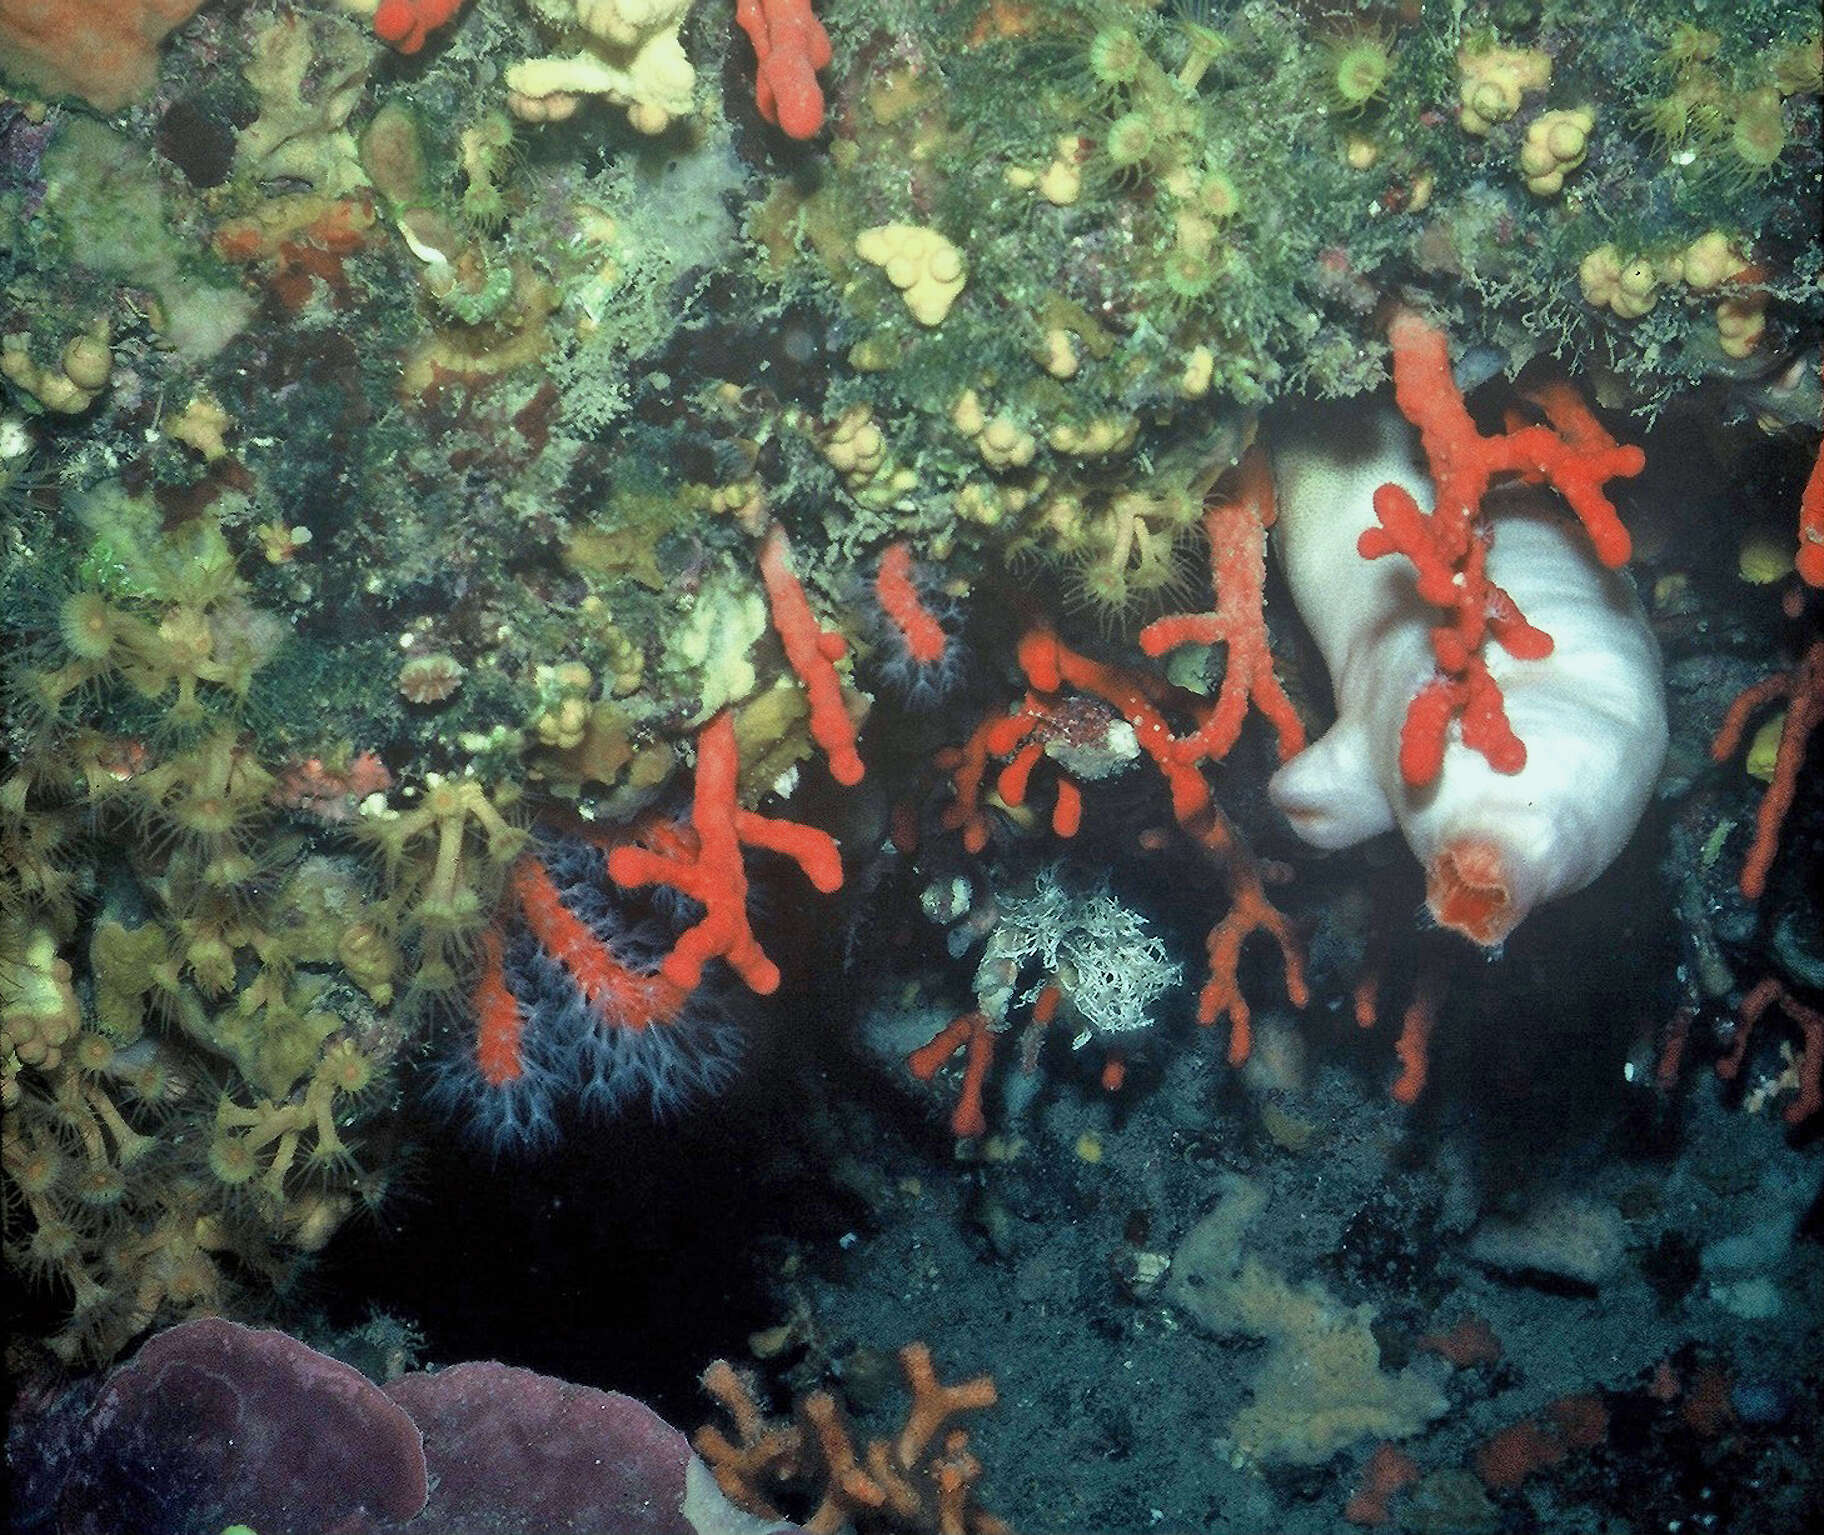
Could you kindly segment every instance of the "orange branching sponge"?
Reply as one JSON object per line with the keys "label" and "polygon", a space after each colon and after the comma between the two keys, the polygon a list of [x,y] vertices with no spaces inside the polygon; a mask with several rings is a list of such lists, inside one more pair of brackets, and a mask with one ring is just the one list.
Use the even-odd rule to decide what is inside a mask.
{"label": "orange branching sponge", "polygon": [[743,844],[779,852],[796,862],[820,893],[832,893],[842,885],[843,873],[838,845],[828,834],[809,825],[762,816],[741,807],[737,798],[738,753],[732,716],[724,709],[699,732],[690,835],[665,848],[625,845],[614,848],[607,860],[610,878],[628,889],[658,883],[675,889],[706,907],[702,919],[682,933],[660,968],[663,978],[686,991],[696,988],[708,959],[723,957],[754,992],[769,995],[780,983],[779,969],[765,954],[751,928],[746,907],[748,884],[742,851]]}
{"label": "orange branching sponge", "polygon": [[819,1500],[801,1527],[812,1535],[850,1530],[876,1535],[1011,1535],[1005,1523],[974,1506],[974,1488],[984,1468],[968,1448],[968,1434],[953,1424],[957,1415],[995,1405],[998,1391],[987,1374],[950,1386],[938,1381],[928,1346],[914,1341],[898,1352],[912,1398],[904,1425],[893,1439],[875,1438],[860,1446],[834,1396],[823,1390],[800,1399],[793,1419],[769,1419],[759,1405],[752,1382],[723,1360],[713,1362],[701,1377],[704,1388],[728,1414],[737,1436],[732,1440],[714,1425],[698,1430],[692,1441],[731,1503],[762,1518],[782,1518],[776,1503],[789,1492]]}
{"label": "orange branching sponge", "polygon": [[1496,771],[1515,773],[1525,764],[1525,748],[1508,723],[1501,691],[1482,656],[1489,638],[1520,659],[1541,659],[1552,653],[1551,637],[1528,623],[1510,596],[1486,576],[1486,560],[1493,533],[1482,514],[1482,500],[1497,476],[1510,474],[1553,487],[1580,519],[1602,564],[1615,569],[1628,560],[1631,540],[1602,488],[1608,480],[1638,475],[1646,461],[1639,447],[1617,445],[1568,385],[1548,385],[1531,396],[1550,424],[1510,424],[1509,431],[1485,438],[1473,422],[1453,379],[1445,334],[1407,310],[1389,325],[1397,406],[1419,432],[1436,490],[1435,508],[1425,514],[1407,489],[1390,483],[1376,491],[1373,506],[1382,526],[1362,532],[1357,548],[1365,560],[1401,553],[1414,564],[1419,595],[1446,615],[1431,637],[1439,674],[1411,700],[1401,741],[1400,768],[1406,782],[1416,787],[1431,783],[1441,770],[1449,725],[1459,719],[1465,744],[1484,754]]}
{"label": "orange branching sponge", "polygon": [[856,732],[844,702],[842,684],[833,664],[847,653],[847,643],[838,632],[823,629],[812,611],[802,585],[791,566],[791,547],[782,527],[773,523],[761,543],[759,561],[775,630],[779,633],[790,665],[804,687],[811,708],[811,734],[828,759],[833,778],[847,787],[860,782],[865,770],[856,748]]}
{"label": "orange branching sponge", "polygon": [[1287,761],[1305,747],[1303,725],[1275,675],[1264,617],[1265,539],[1275,517],[1271,472],[1266,455],[1256,446],[1242,460],[1235,495],[1212,497],[1204,512],[1216,606],[1214,613],[1167,616],[1145,626],[1137,638],[1144,653],[1154,657],[1188,644],[1225,645],[1226,664],[1215,707],[1206,714],[1196,734],[1174,745],[1174,753],[1189,760],[1221,760],[1238,738],[1252,700],[1278,732],[1280,761]]}
{"label": "orange branching sponge", "polygon": [[461,9],[465,0],[381,0],[372,18],[375,35],[402,53],[414,54],[422,48],[430,32],[444,25]]}
{"label": "orange branching sponge", "polygon": [[1710,748],[1714,761],[1725,761],[1738,750],[1749,719],[1763,704],[1780,697],[1788,700],[1771,781],[1758,809],[1755,836],[1738,878],[1741,891],[1753,901],[1761,898],[1778,849],[1781,829],[1795,797],[1810,738],[1824,718],[1824,640],[1813,641],[1795,669],[1770,676],[1744,690],[1731,704]]}
{"label": "orange branching sponge", "polygon": [[202,0],[7,0],[0,7],[0,71],[28,82],[49,94],[74,94],[105,113],[118,110],[148,92],[156,78],[159,41],[196,12]]}

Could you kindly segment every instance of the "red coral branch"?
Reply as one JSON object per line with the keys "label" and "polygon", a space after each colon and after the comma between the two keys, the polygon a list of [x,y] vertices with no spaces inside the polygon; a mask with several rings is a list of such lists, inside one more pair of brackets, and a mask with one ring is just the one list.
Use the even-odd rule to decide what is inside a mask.
{"label": "red coral branch", "polygon": [[373,28],[376,36],[404,54],[414,54],[422,48],[430,33],[448,22],[460,10],[465,0],[381,0],[373,15]]}
{"label": "red coral branch", "polygon": [[1739,876],[1740,890],[1751,899],[1761,898],[1778,849],[1781,829],[1795,797],[1810,738],[1824,718],[1824,640],[1813,641],[1793,671],[1775,674],[1747,688],[1734,699],[1710,747],[1714,761],[1726,761],[1739,747],[1750,717],[1764,704],[1779,697],[1790,701],[1782,727],[1772,776],[1757,813],[1756,834]]}
{"label": "red coral branch", "polygon": [[756,993],[769,994],[781,980],[777,966],[766,956],[749,924],[746,905],[748,884],[741,847],[745,845],[780,852],[797,863],[817,890],[831,894],[843,881],[839,847],[826,832],[800,823],[764,817],[740,807],[737,797],[738,754],[732,716],[724,709],[699,732],[690,837],[685,845],[659,850],[626,844],[609,854],[609,876],[625,888],[658,883],[675,889],[706,907],[704,917],[681,934],[660,968],[663,977],[686,991],[698,985],[705,962],[721,956]]}
{"label": "red coral branch", "polygon": [[1266,895],[1260,869],[1239,833],[1213,800],[1197,759],[1182,749],[1155,700],[1166,690],[1152,678],[1136,675],[1071,651],[1048,630],[1034,629],[1020,642],[1020,662],[1036,687],[1069,685],[1100,697],[1125,717],[1143,748],[1167,780],[1174,819],[1222,867],[1230,887],[1230,910],[1207,936],[1210,976],[1200,996],[1198,1021],[1211,1026],[1227,1015],[1232,1025],[1228,1056],[1233,1065],[1246,1060],[1251,1048],[1251,1013],[1239,983],[1240,954],[1248,936],[1264,931],[1279,946],[1288,998],[1302,1008],[1308,999],[1301,945],[1289,922]]}
{"label": "red coral branch", "polygon": [[1414,564],[1418,594],[1446,615],[1430,635],[1440,675],[1421,689],[1409,707],[1401,742],[1401,775],[1414,787],[1431,782],[1441,770],[1450,724],[1460,720],[1464,744],[1484,754],[1497,771],[1518,772],[1525,762],[1525,747],[1509,726],[1500,690],[1482,655],[1490,638],[1518,659],[1541,659],[1551,652],[1551,637],[1528,623],[1510,596],[1486,577],[1486,564],[1492,531],[1483,516],[1483,498],[1498,475],[1551,485],[1579,517],[1601,562],[1614,569],[1627,561],[1630,539],[1603,487],[1609,479],[1632,477],[1645,466],[1640,448],[1616,444],[1568,384],[1549,384],[1531,395],[1549,424],[1511,424],[1508,432],[1484,437],[1472,421],[1451,373],[1445,334],[1405,310],[1390,324],[1396,404],[1419,432],[1435,488],[1434,509],[1425,514],[1405,488],[1390,484],[1377,489],[1373,505],[1381,526],[1363,531],[1357,549],[1365,560],[1400,553]]}
{"label": "red coral branch", "polygon": [[1734,1080],[1742,1067],[1753,1030],[1770,1007],[1776,1006],[1800,1029],[1802,1042],[1796,1069],[1800,1092],[1784,1111],[1785,1122],[1795,1125],[1824,1107],[1824,1012],[1798,1001],[1777,977],[1767,977],[1755,986],[1744,999],[1739,1010],[1739,1028],[1731,1052],[1717,1063],[1717,1074],[1725,1080]]}
{"label": "red coral branch", "polygon": [[834,779],[847,787],[857,784],[866,770],[857,752],[855,728],[844,702],[842,685],[833,663],[847,654],[847,643],[838,632],[823,629],[814,615],[802,585],[791,566],[791,547],[782,527],[774,523],[761,542],[759,561],[775,630],[780,634],[790,666],[804,687],[811,711],[811,734],[826,755]]}
{"label": "red coral branch", "polygon": [[499,933],[491,928],[482,934],[482,964],[471,998],[477,1021],[475,1056],[478,1071],[488,1088],[499,1088],[522,1079],[526,1070],[522,1049],[526,1020],[504,974],[504,947]]}
{"label": "red coral branch", "polygon": [[[939,765],[951,772],[956,796],[943,815],[944,826],[963,831],[966,848],[979,852],[989,834],[980,794],[990,759],[1013,754],[996,781],[997,792],[1008,805],[1024,804],[1031,769],[1052,739],[1081,748],[1081,736],[1092,731],[1105,736],[1112,717],[1097,712],[1104,707],[1127,722],[1139,744],[1167,781],[1174,817],[1182,829],[1222,868],[1229,887],[1230,909],[1208,934],[1209,978],[1200,995],[1198,1017],[1205,1025],[1230,1020],[1229,1061],[1239,1065],[1251,1051],[1251,1012],[1238,978],[1246,939],[1259,932],[1271,937],[1280,949],[1288,998],[1300,1008],[1308,1001],[1302,947],[1292,925],[1268,897],[1260,867],[1211,794],[1200,765],[1223,732],[1203,727],[1184,737],[1175,736],[1165,713],[1167,705],[1196,713],[1198,701],[1153,676],[1124,669],[1075,652],[1045,626],[1035,626],[1020,641],[1017,657],[1030,686],[1016,710],[984,720],[964,745],[939,755]],[[980,1100],[994,1045],[989,1025],[978,1013],[960,1017],[910,1058],[915,1075],[929,1080],[955,1052],[966,1050],[965,1083],[952,1123],[959,1135],[980,1134],[987,1127]],[[1081,813],[1081,792],[1069,779],[1062,779],[1053,813],[1053,830],[1062,837],[1076,833]],[[1238,634],[1244,625],[1219,603],[1218,614],[1185,619],[1186,624],[1234,620]],[[1257,502],[1247,518],[1251,537],[1262,528]],[[1121,1070],[1117,1062],[1110,1079],[1119,1082]]]}
{"label": "red coral branch", "polygon": [[560,965],[594,1014],[620,1027],[638,1031],[674,1020],[686,998],[686,990],[663,974],[641,972],[622,963],[611,948],[567,905],[543,863],[529,855],[516,863],[511,880],[513,894],[532,937]]}
{"label": "red coral branch", "polygon": [[910,549],[904,541],[895,541],[883,551],[877,571],[875,584],[876,598],[882,611],[894,627],[909,660],[920,668],[936,668],[945,658],[950,640],[942,625],[926,605],[916,585]]}
{"label": "red coral branch", "polygon": [[961,1138],[985,1134],[987,1125],[982,1096],[994,1053],[995,1037],[987,1017],[977,1010],[960,1016],[908,1057],[908,1068],[919,1081],[930,1081],[951,1057],[961,1051],[965,1057],[963,1080],[951,1122],[952,1133]]}
{"label": "red coral branch", "polygon": [[832,54],[828,36],[812,10],[811,0],[736,0],[736,20],[750,40],[756,55],[755,101],[760,115],[794,139],[811,139],[823,126],[825,102],[815,73],[830,63]]}
{"label": "red coral branch", "polygon": [[1163,617],[1142,629],[1137,639],[1143,651],[1154,658],[1186,644],[1225,645],[1226,663],[1215,706],[1207,712],[1195,734],[1175,744],[1174,752],[1185,761],[1221,760],[1237,740],[1252,700],[1278,732],[1280,760],[1286,761],[1305,747],[1302,722],[1275,675],[1264,615],[1265,549],[1267,530],[1275,519],[1271,473],[1265,453],[1256,447],[1243,457],[1236,494],[1212,498],[1204,516],[1216,602],[1215,612]]}
{"label": "red coral branch", "polygon": [[1798,546],[1794,562],[1800,577],[1810,587],[1824,587],[1824,442],[1822,442],[1801,496],[1798,526]]}

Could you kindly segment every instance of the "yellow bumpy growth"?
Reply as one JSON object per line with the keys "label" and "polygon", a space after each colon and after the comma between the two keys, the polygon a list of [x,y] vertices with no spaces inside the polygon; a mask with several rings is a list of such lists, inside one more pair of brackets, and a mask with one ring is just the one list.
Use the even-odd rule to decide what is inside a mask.
{"label": "yellow bumpy growth", "polygon": [[966,269],[960,252],[942,233],[926,227],[895,223],[864,230],[857,236],[855,250],[862,260],[883,268],[917,322],[930,328],[941,323],[966,283]]}

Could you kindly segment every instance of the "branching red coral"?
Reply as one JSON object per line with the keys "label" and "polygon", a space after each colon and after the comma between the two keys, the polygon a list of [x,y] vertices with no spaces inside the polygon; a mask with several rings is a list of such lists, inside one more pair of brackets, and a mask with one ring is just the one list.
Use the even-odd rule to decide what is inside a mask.
{"label": "branching red coral", "polygon": [[1777,1007],[1800,1031],[1802,1042],[1795,1069],[1800,1091],[1783,1113],[1786,1122],[1795,1126],[1824,1107],[1824,1011],[1801,1002],[1777,977],[1766,977],[1750,990],[1740,1006],[1738,1031],[1731,1051],[1717,1065],[1717,1074],[1725,1080],[1733,1080],[1740,1072],[1753,1031],[1768,1010]]}
{"label": "branching red coral", "polygon": [[1232,1065],[1245,1061],[1251,1049],[1251,1011],[1240,986],[1239,967],[1244,942],[1256,932],[1265,932],[1279,946],[1288,998],[1300,1008],[1308,1001],[1301,945],[1289,922],[1267,896],[1260,869],[1241,836],[1213,799],[1197,758],[1182,749],[1182,743],[1199,737],[1175,738],[1156,700],[1169,690],[1152,678],[1126,672],[1071,651],[1048,630],[1034,629],[1020,643],[1020,662],[1034,686],[1054,691],[1065,683],[1103,699],[1124,715],[1141,746],[1166,779],[1177,824],[1221,867],[1229,884],[1230,909],[1207,937],[1210,976],[1200,994],[1198,1018],[1206,1027],[1228,1017],[1231,1027],[1228,1057]]}
{"label": "branching red coral", "polygon": [[675,1018],[687,990],[662,973],[647,973],[626,965],[567,905],[543,863],[528,855],[515,864],[510,887],[528,929],[545,953],[560,965],[594,1015],[614,1019],[616,1026],[641,1031]]}
{"label": "branching red coral", "polygon": [[1251,700],[1278,731],[1280,761],[1288,760],[1306,744],[1302,723],[1274,673],[1264,614],[1265,539],[1275,517],[1271,472],[1265,453],[1256,446],[1243,457],[1234,494],[1212,496],[1204,516],[1216,602],[1215,612],[1164,617],[1144,627],[1137,638],[1142,650],[1153,658],[1187,644],[1225,645],[1226,663],[1215,706],[1206,713],[1196,733],[1174,745],[1174,753],[1186,760],[1220,760],[1237,741]]}
{"label": "branching red coral", "polygon": [[987,1126],[983,1097],[987,1076],[992,1063],[996,1037],[985,1014],[975,1010],[958,1017],[908,1057],[908,1066],[916,1079],[929,1082],[952,1056],[961,1052],[965,1058],[963,1078],[951,1120],[951,1131],[961,1139],[986,1134]]}
{"label": "branching red coral", "polygon": [[704,917],[682,933],[660,969],[670,983],[688,990],[697,986],[708,959],[723,957],[755,993],[769,994],[781,980],[777,966],[766,956],[750,926],[747,913],[748,882],[741,848],[748,845],[781,853],[795,861],[818,890],[828,894],[841,887],[843,875],[838,844],[825,832],[804,824],[761,816],[740,806],[737,796],[738,753],[732,717],[725,709],[699,732],[690,835],[669,849],[622,845],[609,854],[609,875],[618,884],[629,889],[657,883],[675,889],[706,907]]}
{"label": "branching red coral", "polygon": [[[1429,1042],[1450,990],[1449,973],[1434,951],[1426,951],[1418,961],[1394,1050],[1400,1069],[1390,1092],[1395,1101],[1409,1105],[1417,1101],[1429,1077]],[[1379,933],[1371,940],[1369,952],[1353,989],[1353,1014],[1359,1027],[1372,1028],[1378,1023],[1380,994],[1385,965],[1385,936]]]}
{"label": "branching red coral", "polygon": [[1425,514],[1405,488],[1388,483],[1375,492],[1374,508],[1382,526],[1364,531],[1357,546],[1365,560],[1401,553],[1414,564],[1419,595],[1446,615],[1431,637],[1440,675],[1420,690],[1409,707],[1402,735],[1400,766],[1405,782],[1422,787],[1440,772],[1450,725],[1459,720],[1465,745],[1483,753],[1499,772],[1517,772],[1525,763],[1525,748],[1508,723],[1501,692],[1483,657],[1489,638],[1519,659],[1540,659],[1551,653],[1551,637],[1527,623],[1512,599],[1486,576],[1486,561],[1493,532],[1483,513],[1483,499],[1497,476],[1514,474],[1529,482],[1545,482],[1558,492],[1583,524],[1599,559],[1611,569],[1627,562],[1631,540],[1602,488],[1609,479],[1632,477],[1645,466],[1640,448],[1617,445],[1568,385],[1550,384],[1531,395],[1549,424],[1510,423],[1507,432],[1484,437],[1471,419],[1451,373],[1445,334],[1406,310],[1390,324],[1396,403],[1419,433],[1436,489],[1434,509]]}
{"label": "branching red coral", "polygon": [[755,101],[760,115],[794,139],[811,139],[823,126],[825,103],[815,74],[830,63],[832,54],[828,36],[812,9],[811,0],[736,0],[736,22],[748,35],[756,56]]}
{"label": "branching red coral", "polygon": [[[1288,997],[1300,1008],[1308,1001],[1301,944],[1289,921],[1267,895],[1261,870],[1240,835],[1214,800],[1200,766],[1212,746],[1223,745],[1223,731],[1207,728],[1208,717],[1225,707],[1221,697],[1212,705],[1148,674],[1133,672],[1076,652],[1043,625],[1028,630],[1019,643],[1017,657],[1030,687],[1014,711],[985,720],[963,745],[939,754],[938,764],[951,773],[955,798],[942,814],[945,827],[962,830],[966,848],[979,852],[989,836],[981,792],[990,759],[1012,755],[995,782],[1001,801],[1016,808],[1024,803],[1032,767],[1049,748],[1062,747],[1060,755],[1082,754],[1091,739],[1108,755],[1109,725],[1118,716],[1167,782],[1174,819],[1221,869],[1229,885],[1230,908],[1207,936],[1210,976],[1199,996],[1198,1018],[1206,1026],[1227,1018],[1231,1026],[1228,1059],[1238,1065],[1251,1051],[1251,1011],[1238,979],[1242,949],[1254,933],[1266,933],[1280,948]],[[985,1127],[980,1094],[992,1056],[993,1032],[979,1014],[965,1014],[911,1056],[914,1073],[927,1080],[957,1051],[965,1052],[964,1088],[952,1123],[958,1134],[980,1134]],[[1053,829],[1065,837],[1074,833],[1081,815],[1081,793],[1069,778],[1060,778]],[[1191,714],[1198,726],[1187,736],[1174,735],[1166,708]],[[1258,509],[1247,518],[1255,534],[1261,525]]]}
{"label": "branching red coral", "polygon": [[950,642],[945,629],[925,603],[916,585],[910,548],[904,541],[896,541],[883,550],[875,580],[876,601],[894,629],[909,663],[920,669],[936,668],[944,661]]}
{"label": "branching red coral", "polygon": [[430,33],[450,21],[462,7],[464,0],[381,0],[372,18],[375,35],[402,53],[414,54],[422,48]]}
{"label": "branching red coral", "polygon": [[475,1065],[486,1087],[497,1089],[520,1080],[526,1074],[523,1047],[526,1019],[506,980],[504,969],[504,945],[498,932],[491,928],[483,933],[481,943],[481,965],[470,998],[476,1021]]}
{"label": "branching red coral", "polygon": [[[1003,804],[1017,808],[1026,805],[1032,771],[1050,746],[1078,750],[1107,743],[1108,729],[1119,718],[1096,700],[1064,699],[1030,689],[1011,713],[984,718],[962,745],[938,752],[935,763],[952,777],[953,799],[939,818],[945,830],[961,830],[965,849],[977,854],[987,845],[990,827],[982,796],[989,761],[1010,758],[997,776],[994,791]],[[1060,776],[1053,808],[1052,831],[1060,837],[1074,837],[1080,825],[1081,792],[1071,780]]]}
{"label": "branching red coral", "polygon": [[1742,691],[1732,703],[1710,747],[1714,761],[1725,761],[1739,749],[1749,719],[1762,705],[1778,697],[1790,700],[1780,734],[1773,774],[1756,815],[1756,833],[1739,875],[1739,888],[1751,899],[1760,899],[1778,850],[1781,829],[1795,797],[1810,738],[1824,719],[1824,639],[1811,643],[1795,669],[1770,676]]}
{"label": "branching red coral", "polygon": [[811,709],[811,735],[827,757],[833,778],[847,787],[858,783],[866,772],[857,751],[855,729],[844,702],[842,683],[833,664],[847,653],[846,641],[835,631],[823,629],[813,613],[803,587],[791,565],[790,544],[782,527],[773,523],[761,542],[759,561],[774,626],[783,643],[790,666],[803,685]]}

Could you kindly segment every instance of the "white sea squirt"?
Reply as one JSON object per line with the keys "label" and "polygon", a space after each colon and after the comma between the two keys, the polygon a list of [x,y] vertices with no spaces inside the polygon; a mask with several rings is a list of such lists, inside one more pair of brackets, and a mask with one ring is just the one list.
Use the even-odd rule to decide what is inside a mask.
{"label": "white sea squirt", "polygon": [[1495,526],[1487,573],[1555,643],[1544,660],[1516,660],[1490,640],[1485,657],[1527,756],[1519,773],[1498,773],[1452,729],[1440,774],[1419,789],[1404,783],[1399,764],[1401,727],[1411,698],[1436,672],[1428,631],[1441,615],[1416,594],[1412,566],[1403,558],[1362,559],[1355,543],[1376,520],[1371,499],[1381,483],[1400,483],[1428,509],[1434,489],[1418,461],[1417,438],[1390,402],[1309,408],[1276,432],[1272,454],[1278,502],[1276,541],[1294,600],[1329,669],[1338,716],[1330,731],[1274,774],[1269,795],[1304,840],[1325,850],[1347,848],[1396,826],[1426,870],[1428,905],[1436,921],[1490,947],[1500,944],[1535,907],[1589,885],[1617,857],[1640,820],[1664,759],[1668,731],[1658,648],[1629,579],[1600,565],[1582,529],[1549,491],[1523,485],[1491,491],[1486,507]]}

